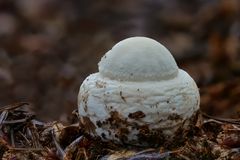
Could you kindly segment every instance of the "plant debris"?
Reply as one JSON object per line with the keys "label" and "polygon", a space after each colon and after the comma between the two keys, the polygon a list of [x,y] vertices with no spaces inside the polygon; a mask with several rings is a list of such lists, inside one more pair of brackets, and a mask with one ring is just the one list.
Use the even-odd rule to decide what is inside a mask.
{"label": "plant debris", "polygon": [[84,132],[78,123],[76,123],[65,126],[59,122],[51,122],[47,123],[36,120],[34,113],[29,109],[32,104],[22,102],[9,105],[1,108],[0,113],[0,158],[4,160],[12,159],[53,160],[71,160],[76,159],[97,160],[95,159],[104,160],[162,160],[166,159],[179,160],[202,160],[229,159],[236,160],[240,159],[240,125],[237,120],[226,120],[221,118],[210,116],[204,113],[200,113],[196,124],[193,128],[191,132],[186,134],[183,143],[179,144],[164,144],[156,148],[143,148],[128,146],[117,145],[110,142],[104,142],[99,138],[92,137]]}

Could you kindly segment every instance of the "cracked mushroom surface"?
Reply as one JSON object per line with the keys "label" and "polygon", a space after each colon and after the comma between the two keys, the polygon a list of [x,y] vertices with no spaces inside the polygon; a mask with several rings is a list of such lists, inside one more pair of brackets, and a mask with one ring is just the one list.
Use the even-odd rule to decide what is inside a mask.
{"label": "cracked mushroom surface", "polygon": [[109,51],[104,55],[99,63],[99,72],[92,74],[85,79],[80,88],[78,99],[78,107],[80,118],[80,123],[86,132],[94,136],[98,136],[107,141],[112,141],[116,143],[143,146],[152,146],[163,143],[165,141],[169,141],[178,135],[180,130],[187,129],[199,108],[200,98],[198,88],[192,78],[184,71],[179,69],[172,55],[163,45],[152,39],[144,37],[132,37],[119,42]]}

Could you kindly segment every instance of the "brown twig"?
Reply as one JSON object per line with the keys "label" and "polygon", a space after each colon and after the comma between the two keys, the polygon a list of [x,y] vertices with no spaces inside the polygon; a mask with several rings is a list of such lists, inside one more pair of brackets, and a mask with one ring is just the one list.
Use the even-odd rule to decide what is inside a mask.
{"label": "brown twig", "polygon": [[240,125],[240,119],[236,119],[224,118],[217,117],[209,115],[207,113],[200,111],[200,112],[204,117],[212,119],[223,122],[228,123],[239,125]]}
{"label": "brown twig", "polygon": [[12,110],[13,110],[17,108],[21,107],[25,105],[31,105],[27,102],[16,102],[18,103],[11,104],[0,108],[0,112],[2,112],[6,110],[9,110],[7,111]]}

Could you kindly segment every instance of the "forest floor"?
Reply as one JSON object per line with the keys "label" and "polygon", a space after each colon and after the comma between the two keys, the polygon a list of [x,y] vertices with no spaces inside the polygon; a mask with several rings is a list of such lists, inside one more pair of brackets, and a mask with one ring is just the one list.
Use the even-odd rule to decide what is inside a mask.
{"label": "forest floor", "polygon": [[85,133],[83,129],[79,126],[77,112],[74,112],[70,118],[72,124],[68,125],[64,125],[58,121],[45,123],[35,119],[35,114],[28,109],[30,104],[23,102],[6,106],[1,108],[0,123],[1,130],[0,135],[0,156],[2,160],[16,159],[49,160],[70,160],[74,159],[93,160],[99,159],[100,160],[167,160],[212,160],[216,159],[223,160],[225,159],[240,160],[240,119],[220,118],[208,115],[204,113],[199,113],[196,124],[191,127],[191,130],[187,130],[180,134],[180,140],[169,143],[163,143],[160,147],[152,148],[142,148],[124,145],[117,145],[110,142],[103,142],[101,139],[93,137]]}
{"label": "forest floor", "polygon": [[[0,2],[0,116],[0,159],[99,159],[104,160],[118,158],[135,160],[148,159],[176,159],[191,160],[232,159],[236,160],[240,159],[240,48],[240,5],[238,0],[223,0],[219,1],[195,0],[171,1],[163,0],[159,1],[141,0],[137,3],[129,0],[116,1],[112,0],[91,2],[87,0],[76,1],[54,0],[38,0],[34,1],[24,0],[9,0]],[[196,82],[200,90],[201,98],[201,113],[198,118],[198,122],[192,131],[188,133],[181,143],[170,147],[166,145],[152,149],[121,146],[102,142],[85,134],[78,124],[77,111],[77,96],[81,83],[88,75],[97,71],[97,64],[101,57],[117,42],[130,36],[146,36],[155,39],[167,47],[175,58],[179,67],[187,71]]]}

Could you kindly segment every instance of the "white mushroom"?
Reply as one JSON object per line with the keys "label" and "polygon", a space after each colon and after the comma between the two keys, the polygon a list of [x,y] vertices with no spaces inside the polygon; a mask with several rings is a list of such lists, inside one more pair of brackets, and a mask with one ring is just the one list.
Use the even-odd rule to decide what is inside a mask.
{"label": "white mushroom", "polygon": [[179,131],[187,128],[198,111],[200,98],[198,89],[193,79],[184,71],[179,69],[172,55],[163,45],[152,39],[144,37],[132,37],[119,42],[109,51],[103,56],[99,64],[99,72],[88,76],[81,86],[78,98],[78,107],[81,124],[88,133],[99,136],[104,140],[133,145],[146,146],[153,145],[150,143],[161,143],[164,141],[173,139]]}

